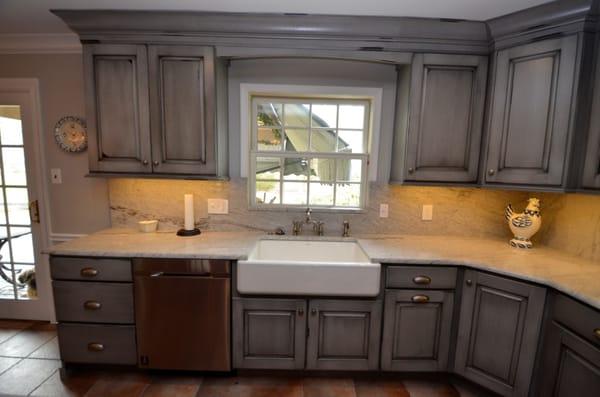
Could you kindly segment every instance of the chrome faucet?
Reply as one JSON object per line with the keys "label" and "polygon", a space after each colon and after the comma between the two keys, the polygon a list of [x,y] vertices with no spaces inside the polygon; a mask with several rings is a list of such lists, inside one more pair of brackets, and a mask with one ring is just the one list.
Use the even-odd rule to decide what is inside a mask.
{"label": "chrome faucet", "polygon": [[312,210],[308,207],[306,211],[305,219],[301,221],[297,220],[293,221],[293,228],[292,230],[294,235],[297,235],[301,234],[304,225],[312,225],[313,231],[321,237],[324,233],[324,222],[315,220],[314,221],[311,217]]}
{"label": "chrome faucet", "polygon": [[350,227],[349,221],[345,220],[343,222],[343,230],[342,237],[349,237]]}

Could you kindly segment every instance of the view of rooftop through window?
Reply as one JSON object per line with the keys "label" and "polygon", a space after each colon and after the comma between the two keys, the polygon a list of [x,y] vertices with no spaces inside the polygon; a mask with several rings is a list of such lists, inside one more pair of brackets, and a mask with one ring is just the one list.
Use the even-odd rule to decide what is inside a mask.
{"label": "view of rooftop through window", "polygon": [[254,206],[296,206],[358,208],[363,207],[366,185],[368,133],[370,109],[370,101],[362,99],[308,99],[253,97],[253,142],[251,159],[254,172],[254,194],[250,196]]}

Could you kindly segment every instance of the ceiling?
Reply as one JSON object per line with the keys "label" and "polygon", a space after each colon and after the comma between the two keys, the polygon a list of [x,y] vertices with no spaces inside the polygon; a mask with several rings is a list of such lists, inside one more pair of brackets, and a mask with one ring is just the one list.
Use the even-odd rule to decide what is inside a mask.
{"label": "ceiling", "polygon": [[180,10],[240,12],[300,13],[321,14],[400,16],[485,20],[544,3],[550,2],[550,0],[370,0],[217,0],[44,0],[0,0],[0,34],[43,33],[66,33],[70,31],[61,20],[49,12],[49,9],[107,9]]}

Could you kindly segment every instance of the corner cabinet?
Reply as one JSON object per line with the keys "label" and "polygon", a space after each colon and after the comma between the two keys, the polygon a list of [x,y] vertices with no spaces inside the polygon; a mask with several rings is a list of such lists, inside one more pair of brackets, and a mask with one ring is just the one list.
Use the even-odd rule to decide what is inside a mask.
{"label": "corner cabinet", "polygon": [[465,273],[455,361],[455,372],[503,396],[527,396],[530,388],[545,302],[545,289],[532,285],[467,269]]}
{"label": "corner cabinet", "polygon": [[413,57],[410,88],[410,108],[403,179],[407,181],[424,182],[445,182],[472,183],[477,181],[487,76],[487,57],[463,55],[417,54]]}
{"label": "corner cabinet", "polygon": [[182,175],[194,177],[218,177],[217,150],[216,71],[213,47],[197,46],[128,45],[124,44],[84,44],[84,61],[89,139],[90,173],[97,174],[108,173],[170,175]]}
{"label": "corner cabinet", "polygon": [[485,173],[485,183],[492,184],[524,185],[561,188],[565,187],[570,158],[569,148],[572,143],[574,131],[573,123],[581,59],[582,35],[572,35],[526,44],[498,51],[495,56],[489,110],[488,140]]}

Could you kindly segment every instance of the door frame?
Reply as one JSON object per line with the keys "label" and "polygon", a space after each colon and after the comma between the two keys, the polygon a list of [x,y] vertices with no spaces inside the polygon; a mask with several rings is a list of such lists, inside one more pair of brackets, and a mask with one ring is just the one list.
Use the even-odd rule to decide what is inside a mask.
{"label": "door frame", "polygon": [[[54,321],[55,317],[49,267],[48,257],[45,253],[49,245],[49,234],[50,220],[47,178],[44,170],[46,163],[44,146],[42,137],[43,125],[39,85],[39,80],[35,78],[0,78],[0,93],[13,94],[23,94],[27,97],[26,102],[26,107],[30,112],[25,112],[22,116],[23,125],[31,129],[30,134],[24,133],[23,135],[26,148],[26,169],[28,173],[28,185],[36,191],[36,197],[29,197],[30,201],[37,199],[41,219],[37,229],[37,236],[33,234],[35,254],[36,281],[38,293],[38,300],[12,300],[0,301],[2,309],[0,317],[15,319],[29,319]],[[36,226],[32,223],[32,231]]]}

